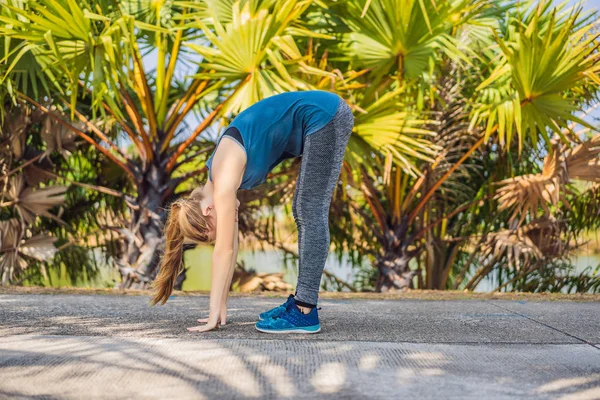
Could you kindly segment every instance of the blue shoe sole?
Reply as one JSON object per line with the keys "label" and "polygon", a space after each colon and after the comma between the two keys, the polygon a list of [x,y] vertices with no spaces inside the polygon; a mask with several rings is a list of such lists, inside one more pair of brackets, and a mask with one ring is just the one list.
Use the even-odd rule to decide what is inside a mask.
{"label": "blue shoe sole", "polygon": [[294,328],[282,329],[268,329],[260,328],[256,326],[254,327],[259,331],[265,333],[283,334],[292,333],[305,333],[312,334],[320,332],[321,330],[320,324],[316,325],[303,327]]}

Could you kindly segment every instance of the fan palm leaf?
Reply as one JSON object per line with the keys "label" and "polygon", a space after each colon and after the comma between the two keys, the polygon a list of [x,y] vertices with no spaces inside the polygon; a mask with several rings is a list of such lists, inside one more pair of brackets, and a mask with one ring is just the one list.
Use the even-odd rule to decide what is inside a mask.
{"label": "fan palm leaf", "polygon": [[[354,130],[362,142],[368,145],[368,152],[372,149],[385,156],[389,155],[393,161],[399,165],[408,173],[413,176],[420,174],[418,165],[418,161],[432,162],[441,149],[432,143],[431,138],[436,134],[431,130],[425,129],[424,125],[437,123],[432,120],[421,119],[408,111],[401,111],[403,106],[398,99],[398,91],[390,91],[382,96],[376,101],[364,106],[364,113],[360,112],[355,115],[355,123]],[[356,147],[351,142],[350,149]]]}
{"label": "fan palm leaf", "polygon": [[54,245],[56,239],[50,236],[43,234],[39,234],[24,240],[23,237],[25,233],[21,223],[18,219],[14,218],[8,220],[0,221],[0,271],[1,283],[5,284],[9,282],[14,278],[15,274],[27,268],[29,264],[28,258],[44,262],[51,260],[58,250]]}
{"label": "fan palm leaf", "polygon": [[569,193],[568,185],[574,181],[581,181],[595,183],[600,182],[600,135],[596,135],[589,140],[565,151],[561,151],[560,147],[556,143],[554,151],[545,158],[542,172],[538,174],[531,174],[508,179],[497,183],[499,187],[496,194],[500,210],[513,210],[510,219],[512,224],[519,218],[519,224],[529,215],[535,218],[541,208],[546,215],[552,214],[550,207],[556,207],[561,201],[566,207],[570,207],[567,197]]}
{"label": "fan palm leaf", "polygon": [[[519,12],[512,15],[502,38],[494,32],[501,53],[494,59],[490,61],[491,73],[475,90],[475,99],[472,112],[471,126],[485,126],[485,135],[475,143],[471,150],[441,177],[422,198],[410,217],[411,222],[450,174],[493,134],[497,136],[500,144],[509,147],[516,133],[520,152],[527,136],[535,146],[540,136],[550,144],[549,131],[553,131],[564,139],[562,129],[570,130],[569,122],[576,122],[592,130],[596,129],[573,114],[584,97],[581,90],[591,82],[597,87],[599,82],[600,59],[595,52],[597,36],[593,31],[594,25],[581,26],[579,16],[581,8],[561,20],[545,0],[537,4],[531,18],[523,20]],[[542,25],[538,21],[548,21]]]}
{"label": "fan palm leaf", "polygon": [[518,224],[522,222],[528,214],[536,217],[539,209],[542,208],[546,214],[550,214],[550,206],[556,206],[560,200],[566,201],[560,176],[558,154],[556,151],[553,155],[548,155],[545,159],[543,171],[539,174],[530,174],[512,178],[496,183],[499,187],[495,197],[499,204],[499,211],[509,210],[513,211],[510,217],[510,222],[513,223],[520,217]]}
{"label": "fan palm leaf", "polygon": [[20,221],[14,218],[9,220],[0,221],[0,265],[1,283],[6,284],[12,279],[16,271],[24,269],[27,267],[26,261],[19,257],[18,248],[20,242],[23,234],[23,230]]}
{"label": "fan palm leaf", "polygon": [[24,179],[20,176],[16,176],[11,179],[10,187],[7,193],[7,196],[11,204],[15,206],[23,220],[28,224],[33,223],[38,215],[59,221],[59,218],[49,212],[50,209],[64,203],[65,199],[65,193],[68,187],[60,186],[55,186],[35,189],[26,185]]}
{"label": "fan palm leaf", "polygon": [[347,52],[346,58],[353,61],[359,68],[374,68],[376,75],[385,75],[389,73],[397,73],[400,77],[415,78],[427,70],[428,63],[437,48],[451,58],[469,63],[464,53],[457,48],[454,38],[448,34],[452,27],[461,23],[463,18],[476,3],[470,4],[466,1],[453,1],[391,0],[375,0],[367,3],[367,7],[360,1],[348,1],[341,15],[343,20],[350,28],[351,32],[344,36],[343,52]]}
{"label": "fan palm leaf", "polygon": [[[290,22],[296,19],[310,5],[309,1],[286,0],[279,2],[247,2],[234,5],[231,22],[224,23],[218,19],[218,9],[211,4],[207,9],[212,18],[207,22],[197,19],[192,23],[204,32],[210,44],[185,43],[203,57],[202,69],[206,71],[195,75],[196,79],[220,78],[230,81],[239,81],[236,94],[229,100],[226,112],[236,113],[265,97],[285,91],[311,88],[308,84],[291,73],[291,68],[300,68],[303,72],[332,76],[332,74],[309,66],[303,60],[303,56],[289,33]],[[308,35],[309,31],[304,31],[296,28],[293,33]]]}
{"label": "fan palm leaf", "polygon": [[[513,136],[517,135],[520,150],[524,139],[527,135],[535,144],[540,136],[549,143],[548,130],[562,136],[562,129],[568,129],[570,120],[595,130],[595,128],[573,114],[578,108],[578,88],[588,79],[600,85],[598,74],[600,70],[599,58],[594,53],[597,37],[593,32],[594,24],[580,26],[579,12],[574,12],[562,20],[555,10],[548,7],[548,2],[542,1],[537,6],[529,22],[524,25],[518,21],[509,26],[503,39],[496,35],[498,45],[502,52],[499,62],[487,79],[480,84],[477,90],[482,91],[479,100],[481,105],[473,113],[473,123],[483,122],[487,125],[486,134],[488,136],[495,132],[502,143],[510,146]],[[541,19],[547,23],[540,23]]]}
{"label": "fan palm leaf", "polygon": [[[16,0],[3,0],[3,7],[11,12],[0,15],[0,34],[6,39],[21,41],[9,55],[14,67],[20,62],[24,69],[19,72],[28,76],[32,79],[39,78],[33,83],[37,86],[52,87],[70,98],[70,106],[74,110],[80,88],[80,78],[90,74],[93,85],[92,100],[96,110],[101,101],[114,101],[113,88],[124,63],[131,51],[131,34],[133,26],[127,17],[112,19],[91,9],[90,5],[69,0],[42,0],[34,2],[28,2],[26,7]],[[22,61],[26,55],[33,55],[37,62],[26,66]],[[3,79],[7,80],[13,77],[9,74],[13,68],[9,66]],[[10,60],[4,58],[5,63]],[[39,70],[45,73],[40,75]]]}

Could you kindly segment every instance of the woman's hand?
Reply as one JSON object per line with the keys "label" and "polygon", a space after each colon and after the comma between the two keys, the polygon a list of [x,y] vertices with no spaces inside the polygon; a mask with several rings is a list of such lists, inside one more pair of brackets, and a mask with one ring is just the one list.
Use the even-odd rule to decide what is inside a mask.
{"label": "woman's hand", "polygon": [[[225,326],[227,321],[227,315],[226,311],[222,311],[221,314],[219,321],[220,326]],[[202,323],[207,323],[209,322],[209,318],[208,317],[206,318],[201,318],[197,320],[197,322]]]}
{"label": "woman's hand", "polygon": [[221,325],[217,322],[215,323],[208,323],[205,325],[187,328],[188,331],[193,332],[197,332],[199,333],[206,332],[210,331],[219,327]]}
{"label": "woman's hand", "polygon": [[[208,323],[208,318],[200,318],[202,319],[198,319],[197,322],[202,323]],[[226,324],[226,320],[221,319],[219,322],[220,327],[221,326],[225,326]]]}

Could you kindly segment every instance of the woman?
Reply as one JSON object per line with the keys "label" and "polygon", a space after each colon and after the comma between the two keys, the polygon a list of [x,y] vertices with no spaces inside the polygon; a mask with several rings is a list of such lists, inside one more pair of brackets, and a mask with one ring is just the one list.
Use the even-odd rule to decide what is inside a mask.
{"label": "woman", "polygon": [[214,242],[209,318],[199,321],[207,324],[187,329],[196,332],[208,331],[226,323],[228,294],[237,257],[237,189],[252,189],[266,181],[267,174],[284,159],[302,156],[293,202],[293,215],[298,228],[299,258],[299,273],[296,294],[290,296],[284,304],[260,315],[256,327],[259,331],[271,333],[315,333],[321,331],[316,307],[321,277],[330,245],[328,214],[333,191],[338,180],[345,151],[354,123],[351,109],[338,95],[323,91],[304,91],[278,94],[256,103],[242,112],[233,120],[219,140],[217,146],[207,162],[208,178],[204,186],[193,191],[189,198],[176,201],[172,206],[166,229],[166,250],[160,271],[153,285],[156,291],[152,304],[167,301],[181,267],[184,242]]}

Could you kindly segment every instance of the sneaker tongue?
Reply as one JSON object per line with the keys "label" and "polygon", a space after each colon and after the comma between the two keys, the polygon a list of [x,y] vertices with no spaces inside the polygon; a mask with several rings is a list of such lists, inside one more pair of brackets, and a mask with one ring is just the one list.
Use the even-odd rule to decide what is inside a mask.
{"label": "sneaker tongue", "polygon": [[285,306],[287,310],[291,309],[291,308],[296,306],[296,304],[293,297],[290,297],[286,303]]}

